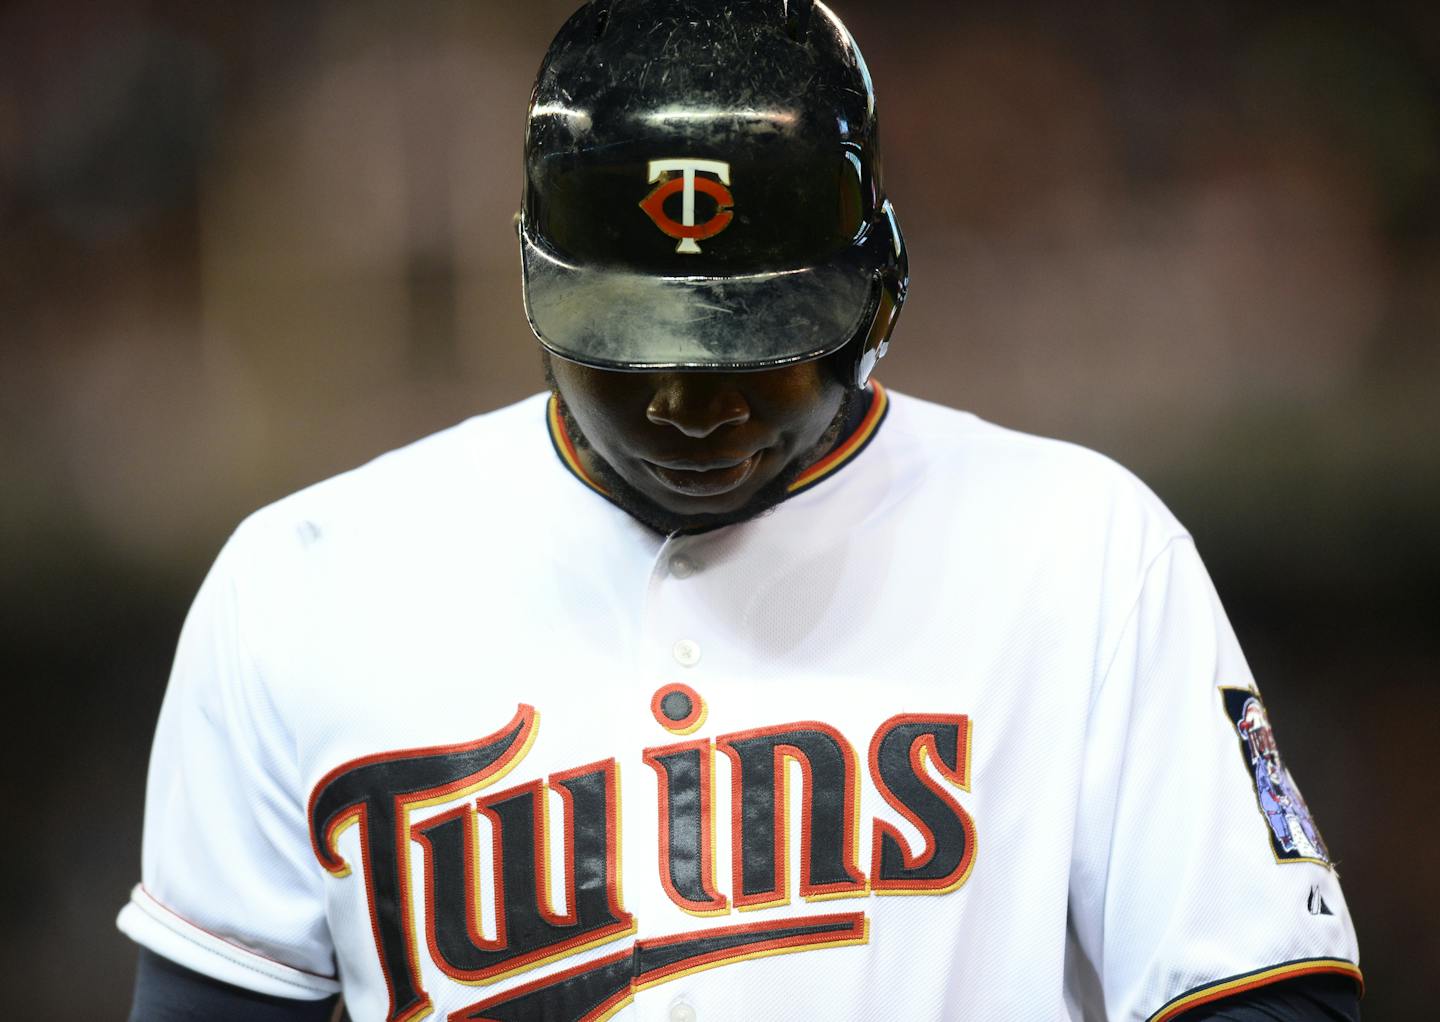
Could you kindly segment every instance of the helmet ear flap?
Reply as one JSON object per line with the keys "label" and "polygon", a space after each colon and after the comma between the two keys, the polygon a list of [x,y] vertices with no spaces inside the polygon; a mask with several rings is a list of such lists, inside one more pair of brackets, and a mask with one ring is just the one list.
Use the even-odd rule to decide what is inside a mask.
{"label": "helmet ear flap", "polygon": [[877,362],[888,352],[889,338],[900,311],[894,301],[894,293],[882,279],[878,285],[879,292],[868,330],[858,338],[853,366],[853,383],[859,389],[865,388]]}
{"label": "helmet ear flap", "polygon": [[868,330],[857,337],[855,344],[854,381],[857,387],[864,388],[876,364],[888,351],[890,339],[907,295],[909,283],[908,256],[892,205],[888,199],[882,203],[876,234],[870,243],[884,247],[884,254],[877,261],[875,272],[879,291]]}

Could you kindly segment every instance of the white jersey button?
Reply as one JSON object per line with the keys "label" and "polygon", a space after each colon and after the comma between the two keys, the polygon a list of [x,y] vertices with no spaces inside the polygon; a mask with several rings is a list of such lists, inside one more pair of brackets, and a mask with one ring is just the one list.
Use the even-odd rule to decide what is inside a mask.
{"label": "white jersey button", "polygon": [[671,557],[669,563],[669,571],[672,576],[679,579],[684,579],[693,575],[698,568],[698,564],[688,556],[682,554],[678,554]]}
{"label": "white jersey button", "polygon": [[679,1001],[671,1006],[669,1014],[670,1022],[695,1022],[697,1015],[695,1009],[685,1001]]}
{"label": "white jersey button", "polygon": [[694,640],[682,639],[676,642],[672,649],[673,656],[678,663],[686,667],[693,667],[699,662],[701,655],[700,647]]}

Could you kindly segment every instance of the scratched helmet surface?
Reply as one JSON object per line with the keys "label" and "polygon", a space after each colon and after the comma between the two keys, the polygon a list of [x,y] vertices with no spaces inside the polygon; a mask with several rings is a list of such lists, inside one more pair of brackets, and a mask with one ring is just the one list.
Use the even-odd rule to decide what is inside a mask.
{"label": "scratched helmet surface", "polygon": [[593,0],[567,20],[544,57],[529,109],[525,147],[525,190],[519,222],[526,310],[533,330],[549,351],[569,360],[608,369],[760,369],[820,358],[854,343],[859,380],[884,350],[908,285],[904,246],[881,180],[873,86],[855,40],[828,7],[794,0],[742,0],[726,3],[692,0]]}

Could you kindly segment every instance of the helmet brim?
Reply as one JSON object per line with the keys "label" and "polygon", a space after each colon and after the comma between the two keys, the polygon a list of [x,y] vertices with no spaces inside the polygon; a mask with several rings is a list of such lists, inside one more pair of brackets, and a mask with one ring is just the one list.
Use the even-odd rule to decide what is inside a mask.
{"label": "helmet brim", "polygon": [[750,370],[772,368],[816,359],[837,351],[863,330],[873,312],[878,278],[861,251],[852,246],[827,264],[747,275],[678,277],[647,275],[624,269],[568,263],[520,224],[525,308],[533,332],[549,351],[567,360],[599,368],[631,371],[686,370]]}

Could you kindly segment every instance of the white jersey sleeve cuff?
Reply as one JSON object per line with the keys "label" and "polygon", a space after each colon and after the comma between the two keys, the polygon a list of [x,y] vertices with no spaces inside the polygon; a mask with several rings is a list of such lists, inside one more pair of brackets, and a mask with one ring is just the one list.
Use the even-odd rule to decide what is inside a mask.
{"label": "white jersey sleeve cuff", "polygon": [[199,927],[178,915],[153,898],[142,886],[137,885],[117,919],[118,928],[137,943],[186,968],[229,984],[267,995],[319,1001],[341,991],[338,979],[305,972],[267,958]]}

